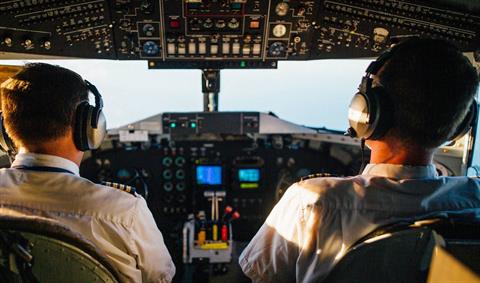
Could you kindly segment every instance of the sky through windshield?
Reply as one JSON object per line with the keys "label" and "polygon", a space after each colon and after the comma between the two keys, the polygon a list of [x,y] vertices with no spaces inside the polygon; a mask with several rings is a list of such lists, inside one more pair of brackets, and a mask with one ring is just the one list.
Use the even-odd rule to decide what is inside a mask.
{"label": "sky through windshield", "polygon": [[[278,70],[223,70],[221,76],[221,90],[219,104],[220,111],[272,111],[281,118],[299,124],[315,127],[324,127],[343,131],[347,126],[347,106],[358,85],[369,60],[323,60],[321,61],[293,62],[280,62]],[[183,111],[201,111],[203,100],[201,90],[201,72],[197,70],[148,70],[144,61],[69,60],[41,61],[58,65],[74,70],[97,86],[104,98],[106,114],[109,128],[121,126],[162,112]],[[28,61],[0,60],[0,64],[22,64]]]}

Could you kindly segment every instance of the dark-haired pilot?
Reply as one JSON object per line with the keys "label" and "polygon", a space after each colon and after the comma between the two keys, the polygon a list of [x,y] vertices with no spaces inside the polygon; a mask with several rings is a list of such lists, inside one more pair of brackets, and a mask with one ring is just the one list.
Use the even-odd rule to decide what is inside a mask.
{"label": "dark-haired pilot", "polygon": [[[175,272],[175,268],[160,232],[143,198],[109,187],[95,184],[79,176],[79,166],[86,148],[98,146],[88,144],[100,142],[88,136],[88,125],[80,126],[83,122],[90,123],[90,115],[84,116],[89,107],[87,83],[75,72],[56,66],[38,63],[26,65],[21,71],[1,85],[1,106],[5,129],[18,151],[11,168],[0,170],[0,214],[5,215],[38,216],[53,219],[78,232],[98,246],[107,256],[117,268],[124,282],[171,282]],[[97,130],[105,125],[98,125]]]}
{"label": "dark-haired pilot", "polygon": [[241,255],[240,264],[245,274],[255,282],[319,282],[326,277],[333,267],[344,255],[347,248],[378,227],[407,219],[412,220],[433,217],[437,215],[460,215],[464,217],[480,217],[480,184],[478,180],[465,177],[439,177],[432,162],[434,151],[450,139],[466,118],[476,95],[479,83],[476,70],[456,47],[444,41],[429,39],[411,39],[397,45],[388,56],[372,64],[367,73],[371,73],[373,85],[360,87],[369,92],[377,86],[384,89],[375,89],[373,95],[383,96],[379,107],[383,121],[375,133],[366,129],[368,117],[364,111],[361,95],[356,95],[349,116],[353,126],[359,133],[351,133],[367,140],[366,144],[371,150],[371,159],[361,175],[344,178],[314,178],[301,181],[292,185],[274,208],[263,225]]}

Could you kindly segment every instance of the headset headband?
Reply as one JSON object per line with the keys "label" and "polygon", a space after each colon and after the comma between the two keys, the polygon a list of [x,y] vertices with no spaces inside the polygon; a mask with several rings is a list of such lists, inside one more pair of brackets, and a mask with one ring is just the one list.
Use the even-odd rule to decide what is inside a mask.
{"label": "headset headband", "polygon": [[103,109],[103,100],[101,95],[95,85],[91,84],[88,80],[84,80],[86,86],[90,92],[94,95],[95,103],[95,115],[96,116],[92,117],[92,127],[93,125],[95,128],[98,123],[99,118],[101,110]]}
{"label": "headset headband", "polygon": [[368,92],[372,89],[372,84],[373,82],[372,75],[377,75],[378,73],[393,56],[396,49],[396,45],[395,45],[381,54],[376,60],[371,62],[367,68],[365,72],[365,74],[362,79],[362,81],[359,87],[359,92],[364,94]]}
{"label": "headset headband", "polygon": [[366,70],[366,74],[369,75],[377,75],[380,70],[393,56],[396,50],[398,45],[394,45],[381,54],[376,60],[370,63]]}

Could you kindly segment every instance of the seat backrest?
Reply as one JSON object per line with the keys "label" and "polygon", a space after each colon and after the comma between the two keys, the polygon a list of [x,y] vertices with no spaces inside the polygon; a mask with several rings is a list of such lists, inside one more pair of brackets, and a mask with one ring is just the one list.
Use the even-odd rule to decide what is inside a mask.
{"label": "seat backrest", "polygon": [[341,282],[362,282],[377,283],[389,282],[393,283],[398,282],[425,282],[428,275],[428,270],[433,249],[438,243],[439,239],[435,232],[428,228],[418,227],[389,233],[373,238],[367,240],[351,248],[343,258],[337,264],[324,282],[334,283]]}
{"label": "seat backrest", "polygon": [[448,218],[444,219],[427,219],[422,221],[398,223],[379,228],[363,238],[353,246],[349,250],[343,258],[337,264],[324,282],[412,282],[426,282],[434,249],[442,247],[461,263],[475,273],[480,274],[480,223],[458,218]]}
{"label": "seat backrest", "polygon": [[79,234],[53,220],[37,217],[22,217],[0,216],[0,282],[68,282],[72,283],[89,282],[119,282],[119,274],[110,262],[95,245],[84,238]]}

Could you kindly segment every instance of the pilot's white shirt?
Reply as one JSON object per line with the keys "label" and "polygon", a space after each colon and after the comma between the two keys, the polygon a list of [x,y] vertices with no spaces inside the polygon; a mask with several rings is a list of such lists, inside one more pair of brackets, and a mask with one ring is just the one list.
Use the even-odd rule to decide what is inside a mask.
{"label": "pilot's white shirt", "polygon": [[72,173],[41,172],[22,169],[9,168],[0,170],[0,214],[17,214],[38,215],[56,220],[78,232],[102,249],[119,271],[124,282],[170,282],[174,276],[175,268],[162,236],[144,199],[113,188],[96,184],[79,176],[79,167],[71,161],[60,157],[41,154],[19,153],[11,167],[25,166],[27,167],[38,166],[60,168],[68,170]]}
{"label": "pilot's white shirt", "polygon": [[261,228],[240,256],[239,262],[245,274],[256,282],[319,282],[326,277],[335,264],[344,254],[347,248],[370,232],[381,226],[404,220],[411,220],[448,214],[461,214],[466,217],[480,218],[480,180],[464,177],[438,177],[434,166],[407,166],[384,164],[368,164],[362,175],[346,178],[313,178],[293,184],[274,208]]}

